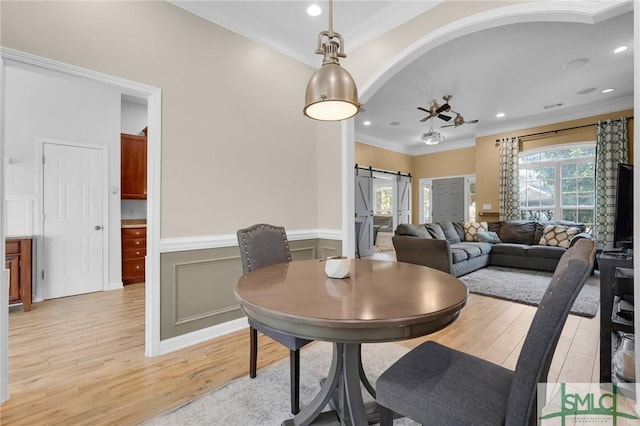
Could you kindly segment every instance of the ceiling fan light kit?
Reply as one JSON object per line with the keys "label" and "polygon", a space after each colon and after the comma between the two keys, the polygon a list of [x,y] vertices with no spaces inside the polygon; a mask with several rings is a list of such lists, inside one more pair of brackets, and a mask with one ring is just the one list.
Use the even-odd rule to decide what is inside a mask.
{"label": "ceiling fan light kit", "polygon": [[332,14],[332,0],[329,0],[329,31],[323,31],[318,36],[318,44],[315,53],[324,55],[322,66],[311,77],[306,88],[304,114],[308,117],[322,121],[337,121],[354,117],[360,110],[361,106],[358,101],[357,87],[351,75],[339,63],[339,58],[345,58],[344,47],[344,42],[341,35],[333,31]]}

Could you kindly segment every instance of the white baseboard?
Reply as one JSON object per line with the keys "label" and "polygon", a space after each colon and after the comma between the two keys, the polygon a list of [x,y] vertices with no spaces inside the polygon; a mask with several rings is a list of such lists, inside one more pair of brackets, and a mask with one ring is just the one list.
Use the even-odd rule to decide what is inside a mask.
{"label": "white baseboard", "polygon": [[230,321],[214,326],[189,333],[165,340],[160,340],[160,353],[157,355],[162,355],[219,337],[241,330],[248,327],[248,321],[245,317]]}
{"label": "white baseboard", "polygon": [[117,289],[122,289],[124,286],[122,281],[116,281],[118,282],[106,283],[108,284],[104,287],[104,291],[116,290]]}

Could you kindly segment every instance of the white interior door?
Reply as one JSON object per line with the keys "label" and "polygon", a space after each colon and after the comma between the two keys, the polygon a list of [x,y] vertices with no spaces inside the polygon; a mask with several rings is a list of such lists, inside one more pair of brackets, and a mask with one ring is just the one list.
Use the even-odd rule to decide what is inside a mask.
{"label": "white interior door", "polygon": [[373,194],[373,178],[370,171],[355,168],[355,186],[356,240],[356,254],[363,256],[369,256],[373,254],[373,206],[372,202]]}
{"label": "white interior door", "polygon": [[395,207],[394,212],[394,230],[400,224],[406,224],[411,223],[411,176],[398,175],[396,181],[393,196],[393,202]]}
{"label": "white interior door", "polygon": [[103,291],[103,150],[94,148],[53,143],[44,143],[43,192],[44,299],[48,299],[99,291]]}

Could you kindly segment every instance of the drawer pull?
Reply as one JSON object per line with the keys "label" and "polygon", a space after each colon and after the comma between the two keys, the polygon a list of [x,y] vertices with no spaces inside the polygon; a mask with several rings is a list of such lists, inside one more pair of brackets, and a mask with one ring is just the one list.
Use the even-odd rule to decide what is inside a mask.
{"label": "drawer pull", "polygon": [[140,270],[140,266],[136,266],[137,271],[139,268]]}

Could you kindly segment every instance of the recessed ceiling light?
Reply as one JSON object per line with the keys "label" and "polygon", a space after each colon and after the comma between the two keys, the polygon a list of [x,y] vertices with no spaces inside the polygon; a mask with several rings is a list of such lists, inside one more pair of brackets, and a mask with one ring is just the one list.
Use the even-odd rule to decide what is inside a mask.
{"label": "recessed ceiling light", "polygon": [[365,126],[369,126],[371,125],[371,121],[367,121],[369,120],[363,122],[364,127]]}
{"label": "recessed ceiling light", "polygon": [[496,113],[496,118],[501,118],[505,117],[506,114],[502,112],[497,114]]}
{"label": "recessed ceiling light", "polygon": [[613,92],[616,89],[612,88],[608,88],[601,91],[603,92],[600,92],[604,94]]}
{"label": "recessed ceiling light", "polygon": [[619,46],[612,52],[615,54],[623,52],[627,50],[629,48],[626,46]]}
{"label": "recessed ceiling light", "polygon": [[317,5],[313,4],[307,8],[307,14],[310,16],[314,16],[312,17],[318,16],[322,13],[322,9]]}
{"label": "recessed ceiling light", "polygon": [[597,89],[593,87],[589,87],[591,88],[586,88],[579,91],[575,94],[581,95],[588,94],[593,92]]}
{"label": "recessed ceiling light", "polygon": [[398,121],[393,121],[389,123],[391,126],[399,126],[401,123]]}
{"label": "recessed ceiling light", "polygon": [[590,59],[586,58],[581,58],[570,61],[562,67],[564,68],[576,68],[584,65],[588,63]]}

